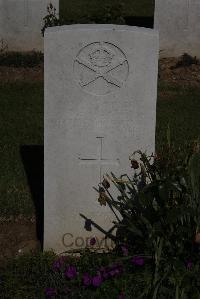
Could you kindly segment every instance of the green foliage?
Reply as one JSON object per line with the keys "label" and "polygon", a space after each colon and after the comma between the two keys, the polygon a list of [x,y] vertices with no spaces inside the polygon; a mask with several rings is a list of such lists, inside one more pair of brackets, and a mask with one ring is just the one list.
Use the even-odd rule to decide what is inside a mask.
{"label": "green foliage", "polygon": [[0,269],[0,276],[1,280],[0,287],[0,298],[7,299],[15,298],[16,299],[27,298],[25,299],[38,298],[44,298],[44,292],[43,290],[52,278],[49,272],[52,266],[52,263],[55,258],[55,254],[48,252],[43,253],[39,253],[35,255],[28,254],[10,261],[4,268]]}
{"label": "green foliage", "polygon": [[[51,297],[62,299],[66,298],[73,299],[79,298],[102,299],[114,299],[118,298],[121,293],[126,293],[126,298],[132,298],[132,295],[139,296],[141,289],[145,284],[146,277],[149,277],[149,266],[145,266],[142,270],[126,263],[127,270],[123,274],[116,277],[107,279],[102,285],[96,288],[91,286],[87,287],[83,285],[82,278],[85,272],[86,272],[93,276],[97,274],[99,270],[105,267],[111,267],[116,261],[117,256],[114,254],[98,254],[85,251],[80,258],[68,256],[60,268],[57,271],[54,266],[61,258],[50,252],[39,253],[35,255],[30,255],[30,254],[17,258],[9,263],[5,268],[0,269],[0,275],[1,279],[0,284],[0,298],[7,299],[15,298],[16,299],[20,299],[45,298],[45,288],[54,288],[57,292],[57,296]],[[77,276],[72,279],[67,279],[64,274],[66,269],[70,265],[76,266]]]}
{"label": "green foliage", "polygon": [[[100,23],[107,22],[119,24],[119,18],[123,18],[127,16],[153,16],[154,8],[154,0],[139,0],[141,1],[135,0],[102,0],[101,1],[95,0],[76,0],[72,1],[60,0],[60,17],[64,20],[64,24],[81,23],[102,22]],[[120,5],[123,8],[121,12],[119,10]],[[117,18],[115,17],[116,13],[116,10],[118,10],[117,14],[118,16]],[[104,18],[104,16],[106,13],[108,17]]]}
{"label": "green foliage", "polygon": [[43,53],[34,51],[28,52],[16,52],[0,51],[0,66],[17,67],[33,67],[43,63]]}
{"label": "green foliage", "polygon": [[[126,175],[117,178],[114,174],[106,175],[98,190],[100,204],[108,204],[116,216],[115,226],[117,233],[113,237],[116,243],[116,248],[112,251],[100,254],[96,251],[92,252],[88,248],[80,252],[80,257],[71,255],[58,257],[54,253],[50,252],[22,256],[11,261],[4,267],[0,266],[0,294],[0,298],[8,299],[12,298],[21,299],[41,298],[68,299],[80,298],[103,299],[115,299],[124,294],[126,299],[200,299],[200,255],[198,249],[198,244],[194,243],[195,236],[198,231],[199,218],[199,172],[200,154],[198,150],[184,158],[169,147],[165,149],[165,156],[159,155],[149,157],[139,151],[134,153],[130,158],[131,165],[133,169],[133,179]],[[113,182],[119,193],[117,198],[113,197],[110,190]],[[84,282],[84,278],[86,274],[93,280],[88,286]],[[101,284],[95,286],[93,281],[94,277],[102,279]],[[178,155],[180,159],[174,158],[170,155]],[[104,233],[109,236],[113,233],[110,229],[109,234]],[[56,294],[47,296],[48,292]]]}
{"label": "green foliage", "polygon": [[61,22],[57,13],[56,12],[56,8],[50,3],[47,7],[47,15],[43,18],[44,24],[41,30],[42,35],[44,36],[45,29],[49,27],[58,26],[59,26]]}
{"label": "green foliage", "polygon": [[[199,230],[200,218],[199,214],[200,198],[200,153],[196,152],[184,158],[179,153],[175,152],[170,145],[170,140],[163,156],[159,155],[149,157],[140,151],[134,152],[130,158],[132,167],[134,168],[133,179],[127,175],[123,175],[118,178],[112,173],[110,175],[106,174],[103,181],[96,190],[99,194],[99,200],[100,204],[108,204],[116,218],[113,228],[116,228],[116,236],[112,236],[116,243],[117,247],[124,243],[128,246],[132,253],[139,254],[145,256],[151,257],[153,262],[152,277],[152,281],[148,288],[144,290],[144,298],[162,298],[158,294],[162,291],[162,287],[169,280],[176,293],[176,298],[189,298],[186,293],[192,293],[193,287],[199,285],[199,281],[193,277],[193,286],[187,285],[187,292],[186,292],[184,280],[191,279],[190,275],[186,272],[185,265],[190,259],[195,263],[199,262],[198,244],[195,243],[195,237]],[[109,190],[111,181],[118,190],[119,196],[115,199]],[[196,270],[199,274],[199,265]],[[109,229],[109,235],[105,233],[108,238],[110,234]],[[168,138],[171,136],[168,131]],[[180,155],[179,159],[176,156]]]}
{"label": "green foliage", "polygon": [[[108,23],[121,24],[125,24],[125,21],[123,15],[123,7],[124,7],[123,3],[116,4],[118,5],[108,4],[104,5],[101,10],[96,13],[89,15],[91,14],[83,14],[80,18],[79,23]],[[43,27],[41,31],[43,36],[46,28],[60,25],[77,23],[77,20],[73,19],[71,19],[67,21],[58,16],[56,12],[56,8],[51,4],[47,6],[47,10],[48,14],[43,18],[44,22],[44,23]]]}
{"label": "green foliage", "polygon": [[195,153],[194,153],[189,161],[189,165],[188,167],[191,185],[192,195],[191,205],[196,212],[194,218],[195,216],[195,221],[197,225],[197,232],[200,232],[200,156],[199,158],[200,154],[197,152]]}
{"label": "green foliage", "polygon": [[4,39],[1,39],[0,42],[0,54],[1,54],[7,51],[8,50],[8,46]]}
{"label": "green foliage", "polygon": [[86,15],[82,17],[82,24],[83,22],[90,23],[94,23],[99,24],[97,23],[104,24],[110,23],[115,24],[125,24],[125,20],[123,16],[124,15],[123,13],[124,7],[123,3],[115,4],[116,5],[107,4],[99,11],[98,12],[93,14],[94,15]]}
{"label": "green foliage", "polygon": [[[9,262],[6,267],[0,269],[0,298],[8,299],[13,298],[19,299],[46,298],[62,299],[66,298],[71,299],[81,298],[100,299],[118,299],[120,294],[124,294],[126,299],[149,299],[156,298],[153,293],[149,293],[152,284],[153,274],[153,269],[151,260],[146,260],[144,266],[139,266],[132,264],[130,256],[124,257],[115,252],[104,254],[93,253],[86,249],[80,257],[72,256],[57,256],[51,252],[39,253],[35,255],[26,255],[15,259]],[[191,269],[187,269],[184,264],[174,259],[172,267],[166,265],[165,261],[161,260],[159,275],[163,276],[156,285],[157,289],[157,294],[159,299],[176,299],[180,298],[195,299],[199,299],[200,275],[200,267],[199,260]],[[83,278],[86,272],[92,277],[97,275],[104,270],[112,269],[114,265],[123,265],[123,271],[115,276],[111,275],[106,279],[97,287],[84,285]],[[76,267],[76,275],[71,278],[66,278],[65,271],[70,266]],[[45,295],[47,289],[54,289],[57,295],[51,297]]]}

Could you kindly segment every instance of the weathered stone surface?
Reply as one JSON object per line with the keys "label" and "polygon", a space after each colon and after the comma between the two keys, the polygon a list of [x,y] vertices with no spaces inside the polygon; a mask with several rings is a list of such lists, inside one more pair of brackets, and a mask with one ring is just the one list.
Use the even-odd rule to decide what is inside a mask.
{"label": "weathered stone surface", "polygon": [[160,41],[160,51],[161,57],[174,57],[179,56],[185,53],[189,53],[190,55],[200,57],[200,0],[155,0],[154,28],[159,31]]}
{"label": "weathered stone surface", "polygon": [[[74,248],[84,247],[94,235],[97,239],[97,246],[106,246],[102,241],[103,235],[98,230],[86,231],[84,227],[84,220],[80,217],[79,212],[95,221],[106,230],[112,226],[113,215],[108,206],[100,206],[97,200],[98,194],[93,190],[93,186],[97,187],[104,174],[113,171],[117,176],[132,171],[130,167],[129,155],[135,150],[140,149],[149,153],[154,152],[155,137],[158,54],[158,33],[153,30],[126,26],[104,25],[72,25],[48,29],[45,35],[45,177],[44,230],[44,248],[60,252]],[[111,245],[109,240],[107,246]]]}
{"label": "weathered stone surface", "polygon": [[43,51],[43,38],[41,34],[41,29],[43,25],[43,19],[47,14],[47,5],[51,2],[57,10],[56,10],[58,14],[59,10],[59,0],[51,0],[53,1],[45,0],[0,0],[0,39],[3,39],[8,46],[8,50],[13,51],[24,51],[39,50]]}

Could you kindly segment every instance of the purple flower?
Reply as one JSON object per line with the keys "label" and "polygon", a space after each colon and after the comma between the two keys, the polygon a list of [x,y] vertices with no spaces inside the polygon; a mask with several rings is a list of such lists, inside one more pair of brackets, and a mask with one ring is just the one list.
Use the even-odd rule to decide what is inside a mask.
{"label": "purple flower", "polygon": [[117,268],[114,270],[115,274],[116,275],[120,274],[122,272],[121,269]]}
{"label": "purple flower", "polygon": [[68,266],[68,267],[65,272],[65,277],[70,278],[71,279],[76,277],[77,275],[76,267],[72,266]]}
{"label": "purple flower", "polygon": [[55,261],[54,262],[52,267],[54,271],[59,271],[67,258],[66,256],[62,256],[60,257]]}
{"label": "purple flower", "polygon": [[96,238],[94,237],[90,239],[90,245],[93,246],[96,244]]}
{"label": "purple flower", "polygon": [[115,274],[119,274],[119,273],[123,272],[123,265],[119,264],[115,264],[117,265],[113,265],[111,269],[115,271]]}
{"label": "purple flower", "polygon": [[52,298],[56,296],[57,294],[57,290],[54,288],[46,288],[45,291],[45,296],[48,298]]}
{"label": "purple flower", "polygon": [[108,272],[104,272],[103,274],[103,278],[106,279],[110,277],[110,273]]}
{"label": "purple flower", "polygon": [[127,246],[123,245],[121,245],[121,249],[124,256],[128,256],[128,250]]}
{"label": "purple flower", "polygon": [[56,260],[53,264],[52,269],[55,271],[59,271],[61,266],[59,262],[57,261]]}
{"label": "purple flower", "polygon": [[115,276],[116,274],[116,270],[114,269],[115,270],[111,270],[109,273],[111,277]]}
{"label": "purple flower", "polygon": [[116,275],[116,273],[117,275],[119,270],[117,265],[113,265],[109,268],[109,272],[108,272],[110,277],[112,277]]}
{"label": "purple flower", "polygon": [[104,278],[102,279],[106,279],[112,277],[113,277],[122,273],[123,269],[122,265],[115,264],[110,267],[104,268],[102,268],[100,270],[100,275]]}
{"label": "purple flower", "polygon": [[92,277],[87,273],[84,273],[83,276],[83,283],[86,287],[87,286],[91,285],[92,281]]}
{"label": "purple flower", "polygon": [[144,259],[138,256],[134,257],[133,258],[131,261],[132,263],[139,266],[143,266],[144,264]]}
{"label": "purple flower", "polygon": [[187,261],[187,268],[190,269],[191,269],[193,265],[192,261]]}
{"label": "purple flower", "polygon": [[92,278],[92,285],[95,287],[99,287],[102,283],[103,281],[101,276],[99,275],[95,276]]}
{"label": "purple flower", "polygon": [[100,270],[100,275],[105,279],[109,278],[110,274],[109,276],[109,269],[107,268],[102,267]]}
{"label": "purple flower", "polygon": [[121,294],[118,299],[126,299],[124,294]]}

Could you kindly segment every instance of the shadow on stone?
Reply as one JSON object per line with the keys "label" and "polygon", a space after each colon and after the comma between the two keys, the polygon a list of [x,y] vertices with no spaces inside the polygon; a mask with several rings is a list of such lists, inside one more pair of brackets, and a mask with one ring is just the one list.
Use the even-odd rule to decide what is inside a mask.
{"label": "shadow on stone", "polygon": [[152,17],[134,16],[127,16],[125,17],[124,17],[126,25],[142,27],[149,28],[153,28],[154,23],[154,19],[153,15]]}
{"label": "shadow on stone", "polygon": [[21,146],[20,147],[20,152],[26,173],[29,186],[31,192],[35,207],[36,215],[36,227],[38,240],[41,242],[41,247],[43,244],[43,231],[44,209],[44,146],[40,145],[23,145]]}

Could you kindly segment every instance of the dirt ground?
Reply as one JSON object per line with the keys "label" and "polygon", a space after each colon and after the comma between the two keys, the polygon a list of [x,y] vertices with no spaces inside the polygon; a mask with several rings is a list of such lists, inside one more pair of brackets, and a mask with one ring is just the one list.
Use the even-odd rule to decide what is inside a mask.
{"label": "dirt ground", "polygon": [[[12,218],[8,221],[4,221],[0,218],[0,263],[5,262],[9,258],[15,257],[21,254],[28,252],[37,250],[42,247],[37,239],[36,230],[36,223],[35,219],[27,220],[19,217],[18,219],[13,220]],[[178,62],[180,62],[181,58],[165,58],[160,60],[159,65],[159,79],[167,83],[176,84],[183,86],[200,86],[200,63],[192,64],[188,66],[182,66],[176,67]],[[28,81],[35,82],[43,80],[43,65],[32,68],[26,68],[0,67],[0,82],[13,82],[22,81],[26,82]]]}
{"label": "dirt ground", "polygon": [[[177,67],[177,65],[181,60],[181,58],[162,58],[159,62],[159,79],[167,83],[178,84],[183,85],[200,86],[200,62],[196,64],[192,64],[188,66],[181,65]],[[29,81],[33,82],[42,81],[44,76],[43,64],[32,68],[18,67],[19,68],[0,66],[0,82],[8,82],[25,81],[23,82]]]}
{"label": "dirt ground", "polygon": [[29,252],[34,252],[40,249],[41,245],[37,239],[36,228],[36,223],[35,219],[22,219],[20,216],[18,219],[0,222],[0,263],[1,265],[6,263],[8,259],[22,255]]}
{"label": "dirt ground", "polygon": [[[167,83],[173,84],[177,84],[183,86],[199,86],[200,88],[200,62],[197,63],[199,64],[192,64],[187,66],[181,65],[181,58],[164,58],[160,60],[159,65],[159,79]],[[180,64],[179,66],[176,64]]]}
{"label": "dirt ground", "polygon": [[42,81],[44,76],[43,73],[43,66],[42,64],[40,65],[32,68],[24,67],[14,67],[0,66],[0,82],[12,82],[22,81],[26,82],[28,81],[33,82]]}

